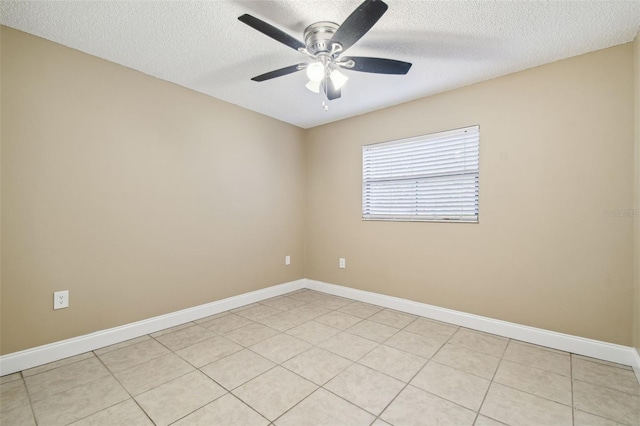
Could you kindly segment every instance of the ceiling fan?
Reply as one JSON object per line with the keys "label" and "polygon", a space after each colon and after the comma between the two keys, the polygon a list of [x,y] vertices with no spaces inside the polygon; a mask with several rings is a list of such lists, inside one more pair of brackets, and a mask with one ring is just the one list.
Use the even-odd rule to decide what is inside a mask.
{"label": "ceiling fan", "polygon": [[[259,75],[250,80],[260,82],[290,74],[305,69],[309,82],[305,85],[311,91],[317,93],[323,92],[329,101],[341,97],[341,89],[348,78],[340,69],[371,73],[405,75],[411,67],[411,63],[391,59],[367,57],[340,56],[370,30],[389,8],[382,0],[366,0],[340,25],[332,22],[322,21],[311,24],[304,30],[304,43],[275,27],[253,16],[245,14],[237,18],[242,22],[283,44],[308,56],[312,62],[296,64]],[[327,109],[325,102],[322,106]]]}

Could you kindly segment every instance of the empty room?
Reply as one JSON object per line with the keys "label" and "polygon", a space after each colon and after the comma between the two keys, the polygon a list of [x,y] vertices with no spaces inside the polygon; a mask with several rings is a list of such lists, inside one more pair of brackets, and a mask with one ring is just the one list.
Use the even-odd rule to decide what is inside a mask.
{"label": "empty room", "polygon": [[90,425],[353,426],[463,425],[640,426],[640,1],[408,1],[404,0],[0,1],[0,424],[10,426]]}

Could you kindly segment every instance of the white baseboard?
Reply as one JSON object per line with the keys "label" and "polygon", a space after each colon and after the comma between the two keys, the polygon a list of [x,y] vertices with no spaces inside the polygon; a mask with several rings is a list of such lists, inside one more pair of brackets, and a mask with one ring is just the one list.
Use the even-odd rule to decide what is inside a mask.
{"label": "white baseboard", "polygon": [[175,326],[303,288],[307,288],[437,320],[522,341],[586,356],[632,366],[640,382],[640,356],[637,350],[633,348],[503,321],[399,298],[308,279],[301,279],[213,302],[113,328],[5,355],[0,356],[0,376],[9,374],[97,349]]}
{"label": "white baseboard", "polygon": [[312,280],[306,279],[305,287],[311,289],[417,315],[469,328],[555,349],[622,364],[634,367],[636,372],[640,371],[640,358],[634,348],[546,330],[462,312],[390,296]]}
{"label": "white baseboard", "polygon": [[145,335],[232,309],[303,288],[305,283],[304,279],[298,280],[235,296],[190,308],[128,324],[29,349],[0,356],[0,377],[9,374],[83,353]]}

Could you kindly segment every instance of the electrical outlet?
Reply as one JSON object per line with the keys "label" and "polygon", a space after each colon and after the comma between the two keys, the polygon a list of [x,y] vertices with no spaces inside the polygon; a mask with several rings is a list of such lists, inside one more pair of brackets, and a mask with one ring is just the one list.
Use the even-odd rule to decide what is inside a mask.
{"label": "electrical outlet", "polygon": [[291,259],[289,255],[288,255],[286,256],[285,257],[285,265],[290,265],[291,263]]}
{"label": "electrical outlet", "polygon": [[64,290],[66,291],[62,291],[54,292],[54,310],[56,309],[60,309],[69,307],[69,290]]}
{"label": "electrical outlet", "polygon": [[339,258],[339,267],[343,269],[347,268],[346,267],[346,262],[345,258]]}

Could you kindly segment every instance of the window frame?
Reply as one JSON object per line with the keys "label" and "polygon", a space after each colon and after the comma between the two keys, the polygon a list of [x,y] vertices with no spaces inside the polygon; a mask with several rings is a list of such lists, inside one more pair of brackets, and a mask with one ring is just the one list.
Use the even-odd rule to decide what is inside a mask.
{"label": "window frame", "polygon": [[[459,223],[470,224],[480,224],[480,125],[477,124],[460,128],[436,132],[412,137],[369,144],[362,146],[362,188],[361,211],[361,220],[366,221],[409,222]],[[365,201],[366,193],[366,186],[371,179],[367,180],[365,177],[365,151],[369,148],[377,146],[389,146],[405,144],[409,144],[417,142],[428,142],[465,133],[470,131],[477,134],[477,170],[466,173],[456,173],[444,174],[440,177],[447,177],[457,175],[475,175],[475,201],[476,199],[475,219],[470,215],[462,215],[458,218],[452,215],[451,217],[432,215],[431,217],[414,215],[401,215],[385,217],[382,215],[366,215]],[[434,176],[420,179],[426,180],[438,178]],[[398,178],[399,181],[404,180],[411,180],[410,176],[409,178]]]}

